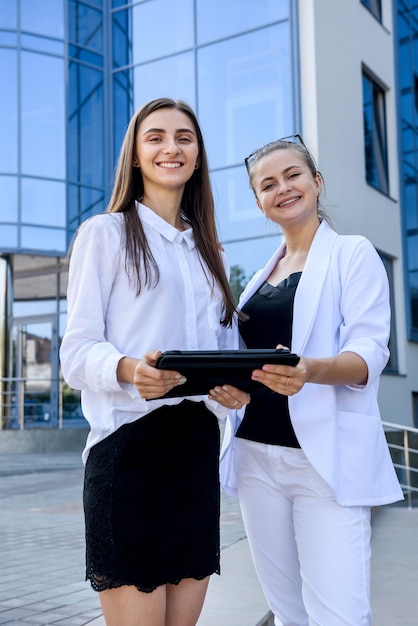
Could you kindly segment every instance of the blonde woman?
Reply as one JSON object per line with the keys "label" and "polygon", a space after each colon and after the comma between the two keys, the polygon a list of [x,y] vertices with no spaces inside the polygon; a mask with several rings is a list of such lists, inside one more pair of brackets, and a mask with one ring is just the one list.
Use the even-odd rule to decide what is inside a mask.
{"label": "blonde woman", "polygon": [[278,626],[369,626],[371,622],[370,597],[371,507],[401,500],[403,496],[391,460],[381,422],[377,400],[380,375],[387,361],[390,318],[388,283],[384,267],[371,243],[362,236],[340,236],[329,224],[319,204],[323,179],[300,136],[295,136],[269,143],[245,159],[258,208],[281,228],[285,240],[265,266],[253,277],[241,296],[239,306],[248,318],[239,322],[240,339],[247,348],[272,348],[283,344],[301,356],[297,367],[266,365],[251,376],[260,386],[250,399],[235,389],[213,389],[211,396],[228,407],[234,395],[240,411],[231,411],[221,458],[222,484],[227,493],[237,493],[257,573]]}

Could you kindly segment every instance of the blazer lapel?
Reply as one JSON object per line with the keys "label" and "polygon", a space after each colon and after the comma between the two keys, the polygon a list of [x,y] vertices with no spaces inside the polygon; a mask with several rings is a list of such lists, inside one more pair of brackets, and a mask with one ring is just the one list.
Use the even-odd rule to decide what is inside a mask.
{"label": "blazer lapel", "polygon": [[324,284],[330,265],[330,259],[338,234],[323,220],[314,237],[295,296],[292,338],[292,351],[303,354],[304,347],[309,337],[322,294]]}

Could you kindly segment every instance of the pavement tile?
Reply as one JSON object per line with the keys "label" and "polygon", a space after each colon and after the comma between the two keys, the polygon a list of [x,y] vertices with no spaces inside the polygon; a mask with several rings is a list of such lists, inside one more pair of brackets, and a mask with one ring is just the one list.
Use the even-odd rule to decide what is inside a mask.
{"label": "pavement tile", "polygon": [[[53,624],[64,626],[104,625],[98,596],[84,580],[84,523],[82,509],[82,466],[78,453],[71,455],[0,455],[0,522],[2,530],[0,586],[0,625],[15,626],[34,626]],[[409,511],[404,505],[375,508],[373,517],[372,602],[375,619],[374,626],[418,626],[418,508]],[[253,571],[237,500],[223,495],[221,519],[222,575],[212,577],[199,626],[252,626],[265,624],[266,607]]]}

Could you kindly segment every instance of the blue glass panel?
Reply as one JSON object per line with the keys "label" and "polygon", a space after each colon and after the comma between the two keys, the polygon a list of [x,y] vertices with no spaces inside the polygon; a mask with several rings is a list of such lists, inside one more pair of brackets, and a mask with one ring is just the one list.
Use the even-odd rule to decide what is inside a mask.
{"label": "blue glass panel", "polygon": [[123,6],[127,4],[128,4],[129,0],[112,0],[112,7],[115,8]]}
{"label": "blue glass panel", "polygon": [[113,67],[122,67],[132,63],[132,34],[131,29],[132,27],[130,18],[131,16],[131,11],[120,11],[113,14],[112,31],[113,59]]}
{"label": "blue glass panel", "polygon": [[418,235],[413,236],[409,236],[407,240],[408,253],[409,269],[413,271],[418,271]]}
{"label": "blue glass panel", "polygon": [[21,183],[22,204],[21,213],[21,219],[23,223],[49,226],[64,227],[66,223],[66,194],[65,183],[61,182],[28,178],[23,177]]}
{"label": "blue glass panel", "polygon": [[18,222],[18,185],[16,177],[0,176],[0,222]]}
{"label": "blue glass panel", "polygon": [[[2,90],[0,101],[0,172],[17,173],[18,146],[17,105],[17,54],[15,50],[0,49],[0,83]],[[3,87],[7,85],[7,90]]]}
{"label": "blue glass panel", "polygon": [[28,48],[45,52],[49,52],[53,54],[64,55],[64,42],[42,37],[31,35],[27,35],[21,34],[21,44],[22,48]]}
{"label": "blue glass panel", "polygon": [[67,248],[66,243],[66,231],[63,229],[54,229],[33,227],[27,226],[28,227],[22,226],[21,231],[21,248],[29,250],[42,250],[52,252],[65,253]]}
{"label": "blue glass panel", "polygon": [[249,186],[246,168],[242,166],[213,172],[211,176],[216,208],[217,222],[223,242],[238,239],[266,235],[265,229],[266,219],[256,204],[254,195]]}
{"label": "blue glass panel", "polygon": [[228,165],[242,164],[245,156],[258,147],[269,141],[295,132],[294,109],[292,94],[292,61],[289,22],[284,23],[200,49],[198,53],[198,112],[205,134],[211,167],[219,168]]}
{"label": "blue glass panel", "polygon": [[17,4],[16,0],[0,0],[0,27],[5,28],[16,29],[17,25]]}
{"label": "blue glass panel", "polygon": [[17,226],[13,226],[2,224],[0,224],[0,246],[3,250],[1,251],[14,250],[18,247],[18,230]]}
{"label": "blue glass panel", "polygon": [[405,45],[401,45],[398,49],[399,59],[399,85],[401,90],[411,85],[412,72],[411,63],[412,59],[411,58],[409,42]]}
{"label": "blue glass panel", "polygon": [[409,21],[404,14],[400,12],[399,15],[397,25],[398,31],[398,35],[399,39],[410,36],[409,35]]}
{"label": "blue glass panel", "polygon": [[0,45],[7,46],[16,46],[17,44],[17,35],[15,32],[5,31],[0,31]]}
{"label": "blue glass panel", "polygon": [[68,7],[69,38],[70,42],[78,44],[90,48],[99,52],[103,52],[103,12],[85,5],[77,0],[69,0]]}
{"label": "blue glass panel", "polygon": [[70,67],[70,84],[69,93],[70,97],[69,132],[68,138],[69,146],[69,156],[68,171],[70,180],[84,183],[93,186],[104,187],[104,150],[103,141],[104,137],[103,106],[103,76],[102,72],[81,65],[73,62]]}
{"label": "blue glass panel", "polygon": [[194,21],[193,0],[156,0],[135,5],[132,9],[133,27],[133,61],[137,63],[175,53],[190,48],[194,45]]}
{"label": "blue glass panel", "polygon": [[68,222],[77,225],[92,215],[103,212],[105,210],[104,201],[104,191],[75,185],[69,185],[68,194]]}
{"label": "blue glass panel", "polygon": [[411,184],[404,185],[404,201],[405,205],[406,227],[407,230],[418,229],[418,186],[415,182],[411,182]]}
{"label": "blue glass panel", "polygon": [[133,70],[128,70],[114,73],[113,78],[114,117],[114,144],[113,148],[114,158],[114,162],[116,163],[128,123],[133,111]]}
{"label": "blue glass panel", "polygon": [[77,59],[96,66],[101,67],[103,66],[103,56],[99,54],[93,52],[79,47],[78,46],[70,45],[69,48],[69,56],[72,58]]}
{"label": "blue glass panel", "polygon": [[257,0],[257,2],[244,2],[240,0],[197,0],[197,35],[199,44],[233,35],[241,32],[270,24],[277,21],[289,18],[289,0]]}
{"label": "blue glass panel", "polygon": [[239,241],[235,243],[226,243],[224,247],[231,266],[237,265],[243,270],[246,278],[245,283],[249,280],[256,271],[265,265],[268,260],[281,243],[281,234],[274,236],[266,237],[258,239],[257,238],[247,241]]}
{"label": "blue glass panel", "polygon": [[45,35],[57,38],[64,38],[64,0],[20,0],[21,4],[20,16],[21,22],[21,29],[24,31]]}
{"label": "blue glass panel", "polygon": [[29,52],[22,52],[22,146],[21,160],[22,160],[22,173],[57,178],[64,178],[66,169],[65,118],[65,91],[64,86],[65,76],[63,59]]}
{"label": "blue glass panel", "polygon": [[159,97],[167,97],[184,100],[195,109],[194,55],[190,52],[179,55],[162,60],[145,64],[134,68],[134,100],[135,108],[139,107],[151,99]]}

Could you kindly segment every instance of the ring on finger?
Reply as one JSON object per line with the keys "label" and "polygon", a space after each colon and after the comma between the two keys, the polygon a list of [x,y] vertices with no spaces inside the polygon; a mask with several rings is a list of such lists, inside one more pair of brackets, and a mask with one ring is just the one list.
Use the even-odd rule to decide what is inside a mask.
{"label": "ring on finger", "polygon": [[290,378],[288,375],[286,385],[287,387],[289,384]]}
{"label": "ring on finger", "polygon": [[231,403],[231,406],[235,406],[234,407],[238,404],[238,400],[236,398],[235,401]]}

